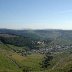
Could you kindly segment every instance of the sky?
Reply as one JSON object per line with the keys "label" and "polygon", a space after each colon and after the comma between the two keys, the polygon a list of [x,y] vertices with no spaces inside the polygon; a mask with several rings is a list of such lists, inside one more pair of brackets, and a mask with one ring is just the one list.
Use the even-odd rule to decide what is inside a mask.
{"label": "sky", "polygon": [[0,28],[16,29],[63,29],[72,30],[72,0],[0,0]]}

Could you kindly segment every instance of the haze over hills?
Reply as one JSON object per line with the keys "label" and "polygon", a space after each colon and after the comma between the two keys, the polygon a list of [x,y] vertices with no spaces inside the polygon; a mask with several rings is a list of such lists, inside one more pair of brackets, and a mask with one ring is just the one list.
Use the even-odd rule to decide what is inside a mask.
{"label": "haze over hills", "polygon": [[3,71],[11,72],[9,71],[16,72],[36,72],[34,71],[41,72],[39,71],[44,72],[71,72],[72,70],[72,30],[60,30],[54,29],[38,30],[20,30],[4,29],[0,29],[0,62],[1,66],[0,67],[0,71],[5,72]]}
{"label": "haze over hills", "polygon": [[30,30],[32,29],[28,30],[30,29],[26,30],[19,30],[5,29],[0,29],[0,33],[14,34],[28,37],[31,37],[36,36],[34,37],[38,36],[36,37],[49,38],[57,38],[59,37],[70,38],[71,40],[72,36],[72,30],[65,30],[51,29],[47,29],[43,30],[45,29],[41,30]]}
{"label": "haze over hills", "polygon": [[[48,45],[52,46],[51,45],[55,46],[53,45],[62,45],[60,46],[65,45],[72,45],[72,30],[61,30],[53,29],[39,30],[19,30],[5,29],[0,29],[0,39],[5,39],[1,41],[3,41],[8,44],[10,44],[18,46],[26,46],[31,49],[32,48],[33,49],[34,48],[35,49],[36,48],[37,50],[38,46],[39,45],[35,44],[37,45],[33,44],[33,42],[36,43],[39,41],[43,42],[44,40],[47,44],[45,45],[49,46]],[[49,45],[48,43],[49,41]]]}

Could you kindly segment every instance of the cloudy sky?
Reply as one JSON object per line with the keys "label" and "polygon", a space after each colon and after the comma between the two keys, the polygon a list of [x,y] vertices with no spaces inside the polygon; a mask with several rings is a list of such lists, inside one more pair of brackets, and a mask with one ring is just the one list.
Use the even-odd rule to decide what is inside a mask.
{"label": "cloudy sky", "polygon": [[0,28],[4,28],[15,29],[70,29],[71,31],[72,27],[72,0],[0,0]]}

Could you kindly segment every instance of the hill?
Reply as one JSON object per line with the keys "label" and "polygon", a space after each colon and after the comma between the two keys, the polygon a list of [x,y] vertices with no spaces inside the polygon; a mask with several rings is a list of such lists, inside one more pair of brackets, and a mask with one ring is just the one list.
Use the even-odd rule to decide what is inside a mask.
{"label": "hill", "polygon": [[72,72],[72,31],[64,30],[14,30],[4,29],[0,29],[0,72]]}

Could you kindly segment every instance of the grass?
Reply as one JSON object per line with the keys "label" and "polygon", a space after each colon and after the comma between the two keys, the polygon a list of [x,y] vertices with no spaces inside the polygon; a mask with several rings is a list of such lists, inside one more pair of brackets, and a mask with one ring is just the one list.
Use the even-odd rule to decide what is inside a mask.
{"label": "grass", "polygon": [[[66,51],[66,52],[61,53],[53,54],[53,60],[51,61],[51,65],[46,69],[42,71],[40,70],[42,70],[39,63],[41,62],[44,56],[45,55],[39,54],[33,53],[33,54],[25,56],[21,56],[21,55],[15,52],[14,52],[5,45],[4,44],[0,44],[0,72],[24,72],[22,71],[26,69],[27,70],[31,70],[33,72],[68,72],[71,68],[72,70],[72,54]],[[20,48],[12,45],[8,45],[12,48],[18,48],[16,49]],[[20,66],[22,67],[20,68],[18,67],[17,64]]]}
{"label": "grass", "polygon": [[2,55],[4,54],[0,52],[0,72],[5,72],[3,71],[8,72],[21,72],[19,68],[18,70],[18,68],[9,58],[4,55]]}
{"label": "grass", "polygon": [[30,68],[34,71],[36,71],[40,70],[40,65],[39,64],[41,61],[43,57],[41,54],[32,54],[27,56],[23,56],[25,57],[15,54],[13,54],[12,57],[15,61],[16,59],[16,62],[20,64],[22,67],[26,67]]}
{"label": "grass", "polygon": [[[10,61],[11,62],[11,60],[15,61],[17,64],[19,64],[23,70],[26,67],[32,69],[33,71],[39,71],[40,70],[40,65],[39,64],[41,61],[43,57],[41,54],[32,54],[27,56],[22,56],[19,54],[18,53],[14,52],[10,49],[7,48],[7,46],[3,45],[1,43],[0,48],[2,52],[2,55],[8,56],[8,58],[6,57],[7,60],[9,58],[9,61],[7,62],[6,63],[8,63],[8,64],[5,65],[10,66],[10,65],[8,65],[8,64],[11,64],[11,66],[12,66],[13,63],[13,61],[12,64],[11,63],[8,63]],[[15,69],[18,69],[16,68],[17,66],[15,65],[15,66],[13,66]],[[9,45],[12,46],[12,45]],[[3,59],[6,60],[4,59],[5,57]],[[4,67],[4,64],[3,67]],[[7,69],[8,67],[6,68]],[[14,46],[13,46],[14,47]],[[15,46],[16,47],[16,46]],[[3,62],[2,62],[3,63]],[[4,63],[5,63],[5,62]],[[16,67],[15,67],[16,66]],[[12,68],[12,67],[11,67]],[[10,70],[11,70],[11,69]],[[12,70],[13,70],[13,69]]]}

